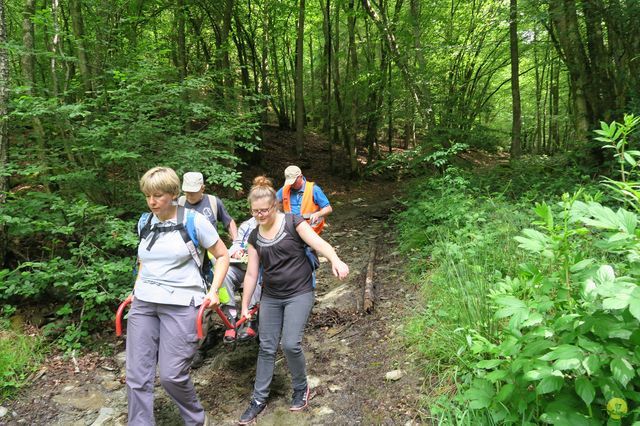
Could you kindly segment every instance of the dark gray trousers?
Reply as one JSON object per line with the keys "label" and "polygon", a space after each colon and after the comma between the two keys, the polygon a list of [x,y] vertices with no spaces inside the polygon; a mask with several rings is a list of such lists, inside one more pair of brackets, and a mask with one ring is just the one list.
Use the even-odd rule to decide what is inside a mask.
{"label": "dark gray trousers", "polygon": [[314,303],[314,292],[309,292],[286,299],[276,299],[263,295],[260,306],[259,337],[260,343],[253,397],[258,401],[265,402],[269,394],[269,390],[274,371],[276,354],[280,340],[292,379],[292,389],[297,390],[305,389],[307,385],[305,358],[302,349],[302,340],[305,326]]}
{"label": "dark gray trousers", "polygon": [[159,372],[160,383],[177,405],[185,425],[194,426],[204,425],[205,412],[196,395],[194,386],[189,375],[190,364],[198,346],[195,322],[198,309],[193,306],[181,306],[150,303],[134,299],[127,319],[126,364],[126,378],[128,401],[128,425],[142,426],[155,425],[153,411],[154,399],[153,392],[157,364]]}

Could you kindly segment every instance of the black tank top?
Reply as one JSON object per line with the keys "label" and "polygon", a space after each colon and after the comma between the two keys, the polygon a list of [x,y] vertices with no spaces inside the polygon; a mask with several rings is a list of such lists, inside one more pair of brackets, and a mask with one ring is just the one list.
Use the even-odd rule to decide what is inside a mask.
{"label": "black tank top", "polygon": [[266,239],[259,234],[259,227],[255,228],[251,233],[248,240],[251,245],[257,250],[262,270],[262,291],[267,296],[280,299],[287,298],[313,291],[312,274],[311,266],[305,254],[305,244],[298,234],[296,228],[304,219],[300,216],[287,213],[277,234],[273,239]]}

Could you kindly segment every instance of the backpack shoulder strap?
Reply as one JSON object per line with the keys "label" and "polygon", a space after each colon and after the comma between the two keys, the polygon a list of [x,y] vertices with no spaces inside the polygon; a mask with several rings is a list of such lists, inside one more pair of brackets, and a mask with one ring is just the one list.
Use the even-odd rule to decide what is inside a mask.
{"label": "backpack shoulder strap", "polygon": [[289,228],[290,231],[295,237],[297,239],[303,244],[306,244],[302,239],[298,233],[296,227],[294,223],[294,214],[290,213],[286,213],[284,218],[285,222],[285,228]]}
{"label": "backpack shoulder strap", "polygon": [[151,223],[153,216],[150,212],[142,213],[137,225],[137,230],[140,240],[145,239],[151,231]]}
{"label": "backpack shoulder strap", "polygon": [[195,223],[195,211],[187,208],[186,222],[185,226],[188,235],[193,242],[196,248],[200,247],[199,241],[197,235]]}
{"label": "backpack shoulder strap", "polygon": [[[177,206],[177,223],[176,230],[178,230],[187,247],[190,254],[199,269],[201,269],[202,265],[199,254],[198,249],[197,236],[195,242],[192,236],[190,231],[189,233],[189,226],[192,230],[193,236],[196,236],[194,220],[195,214],[193,210],[184,208],[183,206]],[[187,219],[185,224],[185,210]]]}
{"label": "backpack shoulder strap", "polygon": [[216,222],[218,221],[217,213],[218,211],[218,201],[217,197],[213,195],[207,194],[208,199],[210,204],[213,216]]}
{"label": "backpack shoulder strap", "polygon": [[[290,214],[285,215],[285,219],[290,227],[293,228],[293,233],[302,244],[304,248],[305,255],[310,264],[313,272],[319,267],[319,260],[314,250],[309,246],[307,244],[298,233],[293,221],[293,216],[294,215]],[[315,275],[313,279],[315,289]]]}
{"label": "backpack shoulder strap", "polygon": [[177,201],[179,207],[180,206],[184,206],[186,202],[186,197],[184,196],[180,196]]}

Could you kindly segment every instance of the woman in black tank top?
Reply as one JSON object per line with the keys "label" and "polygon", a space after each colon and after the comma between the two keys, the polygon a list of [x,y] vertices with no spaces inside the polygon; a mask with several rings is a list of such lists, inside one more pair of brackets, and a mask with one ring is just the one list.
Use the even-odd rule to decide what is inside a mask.
{"label": "woman in black tank top", "polygon": [[257,363],[255,386],[249,407],[241,417],[239,424],[249,424],[265,408],[275,364],[275,355],[280,341],[292,379],[293,394],[290,411],[298,411],[307,407],[310,389],[307,382],[304,356],[301,345],[304,328],[313,305],[314,294],[313,281],[314,270],[306,254],[307,245],[321,254],[331,262],[333,273],[341,280],[349,274],[349,267],[342,262],[331,245],[318,236],[302,217],[278,212],[276,205],[276,193],[268,178],[261,176],[255,179],[248,197],[252,214],[258,223],[258,227],[252,231],[248,241],[249,260],[243,285],[242,316],[248,316],[250,300],[260,273],[262,273],[262,294],[259,329],[260,347]]}

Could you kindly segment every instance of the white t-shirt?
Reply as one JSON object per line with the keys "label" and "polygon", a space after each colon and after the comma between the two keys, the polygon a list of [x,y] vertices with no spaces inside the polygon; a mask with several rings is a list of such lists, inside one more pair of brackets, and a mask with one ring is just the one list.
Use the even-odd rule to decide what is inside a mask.
{"label": "white t-shirt", "polygon": [[[154,234],[150,232],[145,239],[141,240],[138,249],[138,257],[140,261],[139,272],[134,289],[135,297],[146,302],[186,306],[192,305],[199,306],[203,302],[206,290],[201,274],[178,230],[171,232],[157,233],[157,238],[150,251],[146,249]],[[202,214],[194,212],[194,223],[197,236],[200,246],[200,260],[204,259],[205,250],[215,244],[219,240],[219,235],[211,223]],[[176,218],[161,223],[154,214],[150,226],[170,226],[176,224]],[[186,227],[187,212],[185,212],[184,222]]]}

